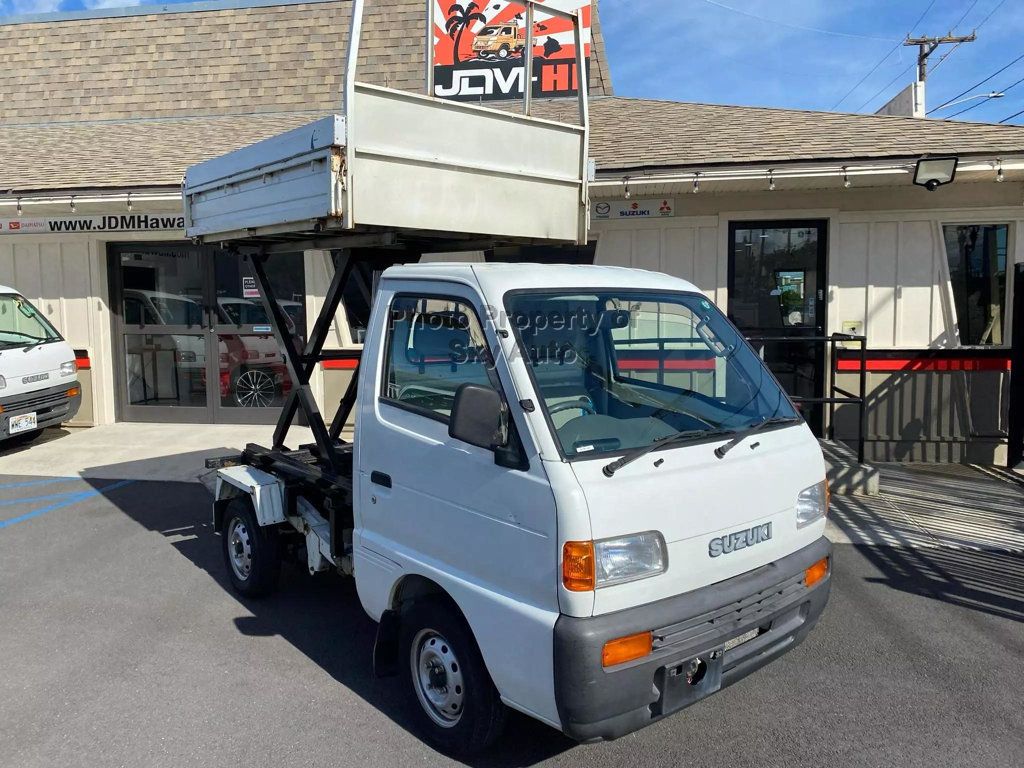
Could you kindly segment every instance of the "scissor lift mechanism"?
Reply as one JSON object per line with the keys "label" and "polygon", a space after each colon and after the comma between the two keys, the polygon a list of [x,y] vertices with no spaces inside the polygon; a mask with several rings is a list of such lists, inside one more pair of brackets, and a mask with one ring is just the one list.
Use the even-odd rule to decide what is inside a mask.
{"label": "scissor lift mechanism", "polygon": [[[356,402],[358,366],[328,427],[309,386],[318,363],[352,355],[323,350],[347,284],[358,261],[384,248],[405,250],[413,261],[423,252],[475,250],[501,244],[586,243],[589,220],[587,141],[589,126],[584,46],[579,15],[549,7],[536,0],[526,0],[527,34],[524,83],[532,84],[533,59],[532,42],[534,9],[573,20],[577,57],[579,126],[532,118],[530,87],[524,88],[524,115],[434,98],[431,56],[427,55],[426,97],[362,83],[355,80],[364,0],[354,0],[346,68],[343,113],[190,168],[183,184],[187,234],[197,242],[213,242],[251,259],[255,278],[291,383],[269,449],[250,443],[239,458],[207,462],[211,468],[237,463],[254,466],[316,493],[331,518],[331,550],[342,538],[336,535],[336,507],[351,508],[353,488],[352,445],[339,438]],[[310,249],[330,250],[335,271],[305,347],[299,350],[266,272],[266,261],[276,254]],[[289,428],[300,410],[313,434],[314,443],[292,451],[285,446]],[[433,30],[434,0],[427,0],[427,20]],[[466,135],[479,136],[479,144],[467,146]]]}

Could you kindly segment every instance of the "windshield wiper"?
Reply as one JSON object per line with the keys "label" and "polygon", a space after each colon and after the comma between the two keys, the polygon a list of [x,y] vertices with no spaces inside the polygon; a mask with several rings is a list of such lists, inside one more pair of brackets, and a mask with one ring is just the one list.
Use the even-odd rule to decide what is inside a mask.
{"label": "windshield wiper", "polygon": [[798,417],[768,417],[751,427],[735,433],[735,436],[728,442],[723,445],[716,448],[714,452],[717,457],[721,459],[733,448],[749,435],[759,431],[769,426],[796,423],[803,420]]}
{"label": "windshield wiper", "polygon": [[684,430],[656,440],[650,444],[633,450],[603,467],[603,473],[608,477],[613,476],[616,471],[655,450],[664,446],[728,434],[732,434],[732,430],[716,429],[696,429],[692,430]]}

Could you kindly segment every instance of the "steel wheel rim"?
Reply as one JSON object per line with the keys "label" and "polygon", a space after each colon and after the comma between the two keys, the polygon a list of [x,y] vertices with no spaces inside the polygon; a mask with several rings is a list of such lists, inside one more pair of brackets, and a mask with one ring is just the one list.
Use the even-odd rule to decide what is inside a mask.
{"label": "steel wheel rim", "polygon": [[273,378],[265,372],[256,370],[248,370],[237,379],[235,385],[235,400],[242,407],[268,407],[272,404],[275,393],[275,386]]}
{"label": "steel wheel rim", "polygon": [[422,629],[413,639],[410,656],[413,686],[421,706],[434,723],[444,728],[452,728],[460,721],[464,710],[465,690],[461,664],[454,653],[450,643],[441,635],[432,629]]}
{"label": "steel wheel rim", "polygon": [[230,523],[227,535],[227,542],[229,558],[233,572],[239,580],[244,581],[248,579],[252,569],[252,543],[250,534],[244,521],[235,517]]}

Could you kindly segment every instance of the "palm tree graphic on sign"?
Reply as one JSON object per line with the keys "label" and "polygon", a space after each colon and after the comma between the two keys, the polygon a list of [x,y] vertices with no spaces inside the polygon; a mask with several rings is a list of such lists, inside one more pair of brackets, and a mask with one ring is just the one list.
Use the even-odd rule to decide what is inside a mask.
{"label": "palm tree graphic on sign", "polygon": [[473,21],[478,21],[486,23],[486,18],[483,13],[478,12],[479,5],[475,2],[469,2],[464,6],[460,4],[453,4],[448,10],[448,17],[446,21],[446,28],[450,37],[454,37],[454,51],[453,64],[460,64],[460,45],[463,34]]}

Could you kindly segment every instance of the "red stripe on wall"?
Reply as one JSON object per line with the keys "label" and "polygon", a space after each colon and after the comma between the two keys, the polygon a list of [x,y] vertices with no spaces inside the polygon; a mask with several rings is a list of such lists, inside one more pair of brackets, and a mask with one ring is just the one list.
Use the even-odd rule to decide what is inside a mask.
{"label": "red stripe on wall", "polygon": [[330,370],[353,370],[357,369],[359,363],[359,359],[351,359],[327,360],[321,362],[323,369]]}
{"label": "red stripe on wall", "polygon": [[[904,371],[915,372],[990,371],[1011,371],[1011,362],[1010,358],[981,358],[962,357],[958,358],[888,358],[870,359],[865,362],[866,370],[870,372],[881,372]],[[860,361],[856,359],[838,359],[837,370],[841,372],[860,372]]]}
{"label": "red stripe on wall", "polygon": [[715,359],[670,360],[662,361],[655,359],[618,360],[618,370],[653,370],[680,371],[703,370],[715,370]]}

